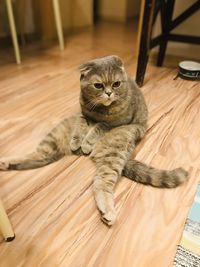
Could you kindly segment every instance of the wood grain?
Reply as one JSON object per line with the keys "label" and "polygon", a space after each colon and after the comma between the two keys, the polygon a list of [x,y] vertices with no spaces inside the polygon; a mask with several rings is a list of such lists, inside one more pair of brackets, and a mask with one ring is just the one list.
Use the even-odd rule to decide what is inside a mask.
{"label": "wood grain", "polygon": [[[16,238],[11,244],[0,242],[0,267],[38,266],[51,267],[57,266],[62,267],[123,267],[165,267],[172,266],[176,248],[179,242],[186,217],[194,196],[200,172],[199,168],[200,156],[200,85],[196,82],[180,80],[173,80],[177,69],[158,68],[150,65],[147,75],[146,83],[142,90],[148,103],[149,113],[149,127],[147,135],[133,153],[136,158],[159,168],[169,169],[181,165],[190,171],[190,181],[177,189],[169,190],[158,189],[137,184],[123,177],[117,187],[115,196],[118,215],[118,221],[113,227],[109,228],[101,222],[94,203],[92,188],[92,180],[95,170],[93,165],[87,157],[70,157],[38,170],[5,172],[0,172],[0,194],[16,234]],[[7,49],[0,61],[0,157],[24,154],[34,149],[39,140],[57,123],[63,118],[70,115],[79,110],[78,98],[79,92],[79,75],[77,69],[78,65],[87,60],[96,57],[111,54],[117,54],[123,58],[129,73],[134,74],[136,62],[136,30],[133,25],[125,27],[119,24],[99,24],[96,29],[74,35],[69,37],[65,51],[61,55],[58,46],[44,47],[40,44],[30,46],[23,51],[23,66],[17,66],[12,62],[13,57]]]}

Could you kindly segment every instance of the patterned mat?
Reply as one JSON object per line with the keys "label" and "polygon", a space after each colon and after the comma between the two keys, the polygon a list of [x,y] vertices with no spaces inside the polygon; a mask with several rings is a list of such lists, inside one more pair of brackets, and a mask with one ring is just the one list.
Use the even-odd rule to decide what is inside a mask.
{"label": "patterned mat", "polygon": [[200,267],[200,183],[198,186],[196,195],[192,206],[189,212],[188,217],[186,221],[185,226],[180,244],[178,247],[174,261],[174,267]]}

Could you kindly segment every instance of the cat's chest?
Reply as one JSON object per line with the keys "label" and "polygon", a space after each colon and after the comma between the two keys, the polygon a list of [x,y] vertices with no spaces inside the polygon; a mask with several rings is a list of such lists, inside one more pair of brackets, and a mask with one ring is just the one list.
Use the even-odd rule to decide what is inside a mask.
{"label": "cat's chest", "polygon": [[92,112],[88,112],[86,111],[84,115],[89,118],[95,121],[96,122],[100,122],[105,123],[112,127],[129,124],[133,119],[133,112],[131,109],[127,110],[120,109],[116,109],[116,110],[104,112],[98,111],[99,112],[94,111]]}

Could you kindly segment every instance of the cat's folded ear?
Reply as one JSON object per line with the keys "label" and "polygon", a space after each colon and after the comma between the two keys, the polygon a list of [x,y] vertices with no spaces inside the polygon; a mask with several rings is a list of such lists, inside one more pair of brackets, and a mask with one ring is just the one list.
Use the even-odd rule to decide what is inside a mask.
{"label": "cat's folded ear", "polygon": [[94,64],[93,62],[89,62],[82,64],[79,66],[79,70],[81,75],[81,78],[85,77],[92,69]]}
{"label": "cat's folded ear", "polygon": [[119,67],[124,68],[124,64],[122,60],[119,56],[115,55],[113,55],[111,56],[116,63]]}

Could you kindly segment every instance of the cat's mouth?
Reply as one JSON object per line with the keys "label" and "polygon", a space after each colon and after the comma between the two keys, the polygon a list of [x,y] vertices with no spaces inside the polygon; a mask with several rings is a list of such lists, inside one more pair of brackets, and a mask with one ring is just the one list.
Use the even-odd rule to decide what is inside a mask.
{"label": "cat's mouth", "polygon": [[105,96],[107,97],[104,96],[102,100],[101,98],[101,104],[105,106],[109,106],[116,100],[115,97],[116,96],[110,95],[112,96]]}
{"label": "cat's mouth", "polygon": [[110,106],[114,101],[115,100],[108,99],[104,101],[101,103],[105,106]]}

